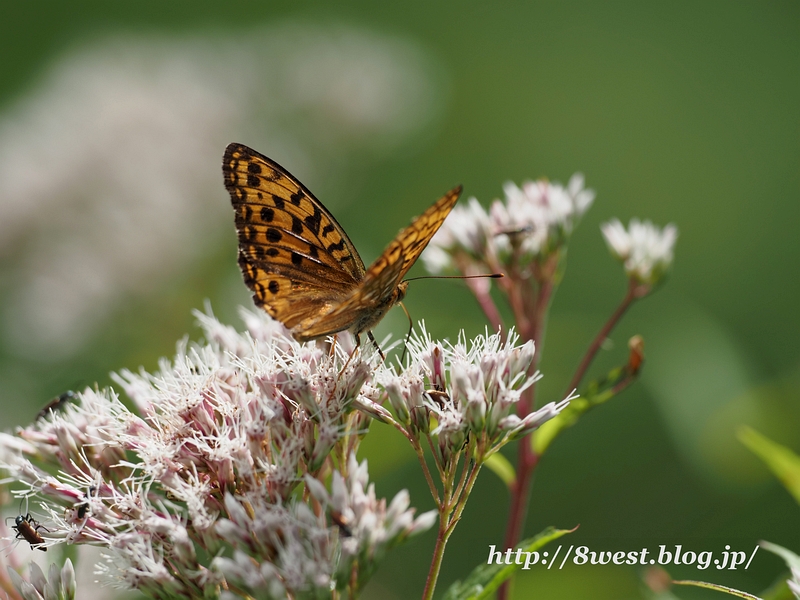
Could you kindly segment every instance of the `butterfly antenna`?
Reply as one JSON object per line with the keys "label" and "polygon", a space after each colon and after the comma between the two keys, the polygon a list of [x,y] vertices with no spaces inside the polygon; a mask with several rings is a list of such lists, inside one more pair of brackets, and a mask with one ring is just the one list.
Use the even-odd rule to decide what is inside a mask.
{"label": "butterfly antenna", "polygon": [[485,274],[462,276],[422,276],[406,279],[403,281],[410,281],[426,279],[462,279],[485,278],[498,279],[506,276],[502,273],[494,273],[492,274]]}
{"label": "butterfly antenna", "polygon": [[398,303],[404,311],[409,321],[409,330],[407,335],[403,346],[403,350],[400,363],[402,368],[404,361],[407,349],[407,344],[411,334],[413,330],[413,322],[411,317],[403,302]]}

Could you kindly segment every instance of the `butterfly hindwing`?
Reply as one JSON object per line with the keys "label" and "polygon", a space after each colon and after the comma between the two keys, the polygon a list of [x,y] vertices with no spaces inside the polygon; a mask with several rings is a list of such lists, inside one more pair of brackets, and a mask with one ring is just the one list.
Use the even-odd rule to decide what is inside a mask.
{"label": "butterfly hindwing", "polygon": [[281,274],[278,269],[266,270],[251,262],[240,248],[239,263],[246,285],[252,290],[255,304],[264,309],[267,313],[290,329],[305,319],[317,316],[321,310],[338,303],[343,299],[342,294],[320,285],[297,280],[290,275]]}

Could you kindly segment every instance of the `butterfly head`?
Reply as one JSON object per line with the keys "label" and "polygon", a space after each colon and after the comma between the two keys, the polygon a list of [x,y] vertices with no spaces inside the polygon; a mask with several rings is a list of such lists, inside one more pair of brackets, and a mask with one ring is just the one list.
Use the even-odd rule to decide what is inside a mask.
{"label": "butterfly head", "polygon": [[405,298],[407,291],[408,285],[408,281],[401,281],[398,285],[395,291],[395,297],[393,300],[393,304],[396,304],[400,302]]}

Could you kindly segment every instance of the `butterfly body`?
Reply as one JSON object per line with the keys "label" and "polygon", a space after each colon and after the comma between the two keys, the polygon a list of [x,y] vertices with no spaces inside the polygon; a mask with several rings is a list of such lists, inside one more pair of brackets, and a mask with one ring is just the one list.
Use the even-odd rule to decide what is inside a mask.
{"label": "butterfly body", "polygon": [[255,303],[285,325],[299,342],[314,340],[342,331],[351,331],[356,337],[371,330],[393,306],[404,298],[408,284],[402,280],[456,203],[461,189],[456,187],[400,232],[376,261],[367,269],[352,242],[333,216],[305,186],[274,161],[243,145],[234,143],[227,146],[223,159],[223,172],[234,209],[239,241],[239,263],[246,285],[252,290]]}

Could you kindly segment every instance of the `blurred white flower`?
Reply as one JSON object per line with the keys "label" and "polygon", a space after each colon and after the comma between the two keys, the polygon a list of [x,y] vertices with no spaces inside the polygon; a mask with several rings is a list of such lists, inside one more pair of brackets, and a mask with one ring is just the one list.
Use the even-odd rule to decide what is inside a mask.
{"label": "blurred white flower", "polygon": [[15,587],[25,600],[72,600],[76,595],[75,574],[71,560],[68,557],[61,569],[55,564],[51,564],[46,577],[40,566],[35,563],[30,563],[30,581],[25,580],[12,568],[8,566],[8,572]]}
{"label": "blurred white flower", "polygon": [[584,188],[584,179],[582,173],[573,175],[567,187],[544,180],[525,182],[521,188],[510,182],[504,184],[505,202],[494,200],[490,212],[495,234],[518,235],[521,240],[521,248],[524,254],[534,256],[546,254],[560,246],[569,235],[580,218],[592,204],[595,194],[593,190]]}
{"label": "blurred white flower", "polygon": [[800,568],[791,568],[792,578],[787,581],[788,586],[796,598],[800,600]]}
{"label": "blurred white flower", "polygon": [[466,204],[457,204],[432,239],[429,245],[423,253],[422,258],[429,272],[437,274],[454,268],[452,256],[460,250],[464,252],[473,259],[481,260],[485,257],[487,250],[487,244],[491,240],[492,230],[489,216],[485,210],[475,198],[471,197]]}
{"label": "blurred white flower", "polygon": [[183,270],[226,234],[233,237],[230,206],[222,184],[220,161],[224,146],[235,139],[259,148],[307,179],[333,190],[346,185],[347,159],[356,150],[360,159],[385,153],[424,130],[436,115],[441,97],[441,74],[419,48],[410,42],[344,26],[321,26],[288,23],[214,39],[121,36],[84,47],[59,59],[35,86],[0,115],[0,277],[7,292],[0,303],[0,325],[12,351],[39,358],[57,358],[74,351],[104,323],[122,299],[152,292],[165,280]]}
{"label": "blurred white flower", "polygon": [[622,262],[628,276],[639,283],[650,285],[656,284],[668,270],[673,260],[673,250],[678,234],[677,226],[670,224],[661,229],[648,220],[642,222],[635,218],[630,221],[627,231],[617,218],[601,225],[602,232],[612,255]]}
{"label": "blurred white flower", "polygon": [[593,202],[595,195],[593,190],[585,188],[582,174],[574,174],[566,188],[559,184],[544,180],[525,182],[521,188],[510,182],[504,185],[505,201],[494,200],[488,213],[474,197],[465,205],[456,205],[422,255],[427,269],[436,275],[454,269],[469,275],[485,271],[487,266],[496,269],[509,265],[511,260],[524,263],[547,256],[562,246],[579,220]]}

